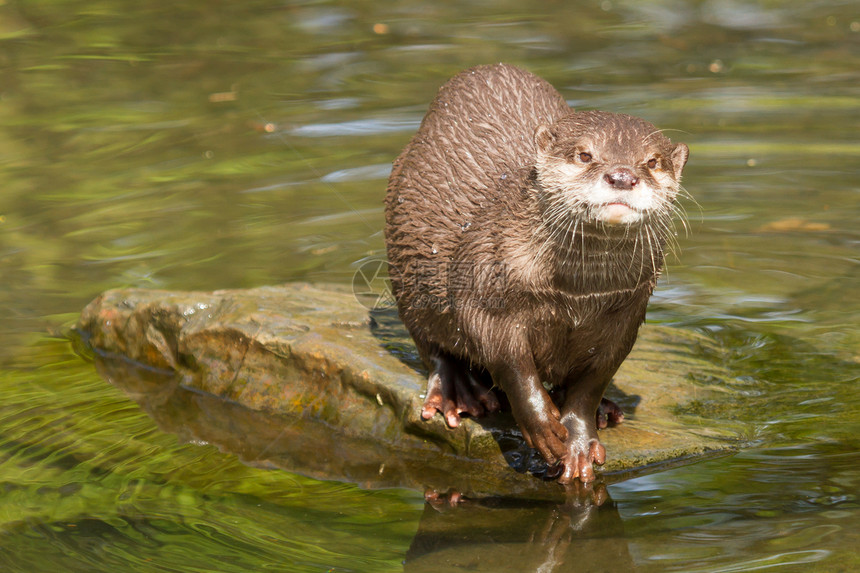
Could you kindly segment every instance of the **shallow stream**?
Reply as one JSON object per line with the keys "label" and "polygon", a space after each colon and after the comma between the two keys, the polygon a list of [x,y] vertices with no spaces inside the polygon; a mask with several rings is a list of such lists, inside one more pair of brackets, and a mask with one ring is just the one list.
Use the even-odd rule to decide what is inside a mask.
{"label": "shallow stream", "polygon": [[[860,571],[860,398],[856,388],[860,361],[860,12],[852,1],[770,2],[652,0],[452,2],[117,2],[0,0],[0,568],[4,571],[615,571]],[[652,300],[648,321],[706,333],[718,342],[733,379],[713,381],[737,393],[736,403],[715,414],[744,431],[750,449],[613,484],[602,507],[474,503],[444,512],[425,504],[421,491],[373,490],[242,465],[234,455],[164,433],[118,389],[106,383],[63,337],[83,306],[104,289],[129,286],[182,290],[250,287],[299,280],[348,284],[361,261],[384,255],[382,202],[390,163],[412,135],[439,85],[462,68],[499,60],[521,65],[553,82],[574,107],[640,114],[692,149],[685,175],[689,234],[679,225],[678,250]]]}

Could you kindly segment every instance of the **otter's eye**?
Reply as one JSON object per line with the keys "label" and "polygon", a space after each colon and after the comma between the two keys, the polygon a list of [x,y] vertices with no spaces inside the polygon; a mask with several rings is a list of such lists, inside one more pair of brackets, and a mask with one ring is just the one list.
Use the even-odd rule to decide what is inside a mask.
{"label": "otter's eye", "polygon": [[592,155],[590,153],[586,152],[580,152],[578,156],[579,160],[583,163],[590,163],[592,159]]}
{"label": "otter's eye", "polygon": [[647,163],[648,168],[650,169],[654,169],[657,167],[658,161],[656,158],[651,158]]}

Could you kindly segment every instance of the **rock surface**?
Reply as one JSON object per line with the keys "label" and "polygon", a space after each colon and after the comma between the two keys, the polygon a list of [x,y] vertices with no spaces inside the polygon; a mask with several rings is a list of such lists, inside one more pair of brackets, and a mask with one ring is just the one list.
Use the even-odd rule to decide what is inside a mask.
{"label": "rock surface", "polygon": [[[95,352],[100,372],[113,383],[125,389],[163,428],[187,440],[210,442],[233,452],[249,463],[279,467],[314,477],[350,481],[369,487],[407,487],[457,491],[471,495],[552,499],[565,495],[563,486],[537,478],[526,470],[540,472],[543,463],[526,447],[510,415],[500,414],[479,420],[466,419],[458,429],[448,429],[439,415],[426,422],[420,416],[425,379],[410,341],[393,310],[369,313],[348,290],[333,286],[294,284],[282,286],[208,292],[173,292],[133,289],[105,292],[86,307],[75,329]],[[600,432],[608,453],[603,477],[610,482],[637,472],[734,449],[739,443],[736,433],[711,421],[679,415],[680,408],[694,401],[728,401],[734,397],[717,383],[729,374],[701,357],[716,352],[709,338],[690,332],[650,325],[642,328],[636,347],[619,371],[607,395],[625,408],[626,422]]]}

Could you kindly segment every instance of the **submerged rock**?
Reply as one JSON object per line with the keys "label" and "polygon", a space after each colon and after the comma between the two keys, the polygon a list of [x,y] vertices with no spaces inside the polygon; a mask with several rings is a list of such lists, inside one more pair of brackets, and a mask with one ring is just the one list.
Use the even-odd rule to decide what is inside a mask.
{"label": "submerged rock", "polygon": [[[563,486],[533,476],[544,468],[538,455],[525,446],[510,414],[498,414],[479,420],[467,419],[456,429],[447,428],[440,414],[426,422],[420,416],[425,380],[413,346],[393,310],[369,313],[346,288],[292,283],[284,286],[209,292],[174,292],[134,289],[105,292],[86,307],[75,329],[96,353],[97,366],[107,379],[126,390],[163,428],[189,441],[208,442],[235,453],[248,463],[278,467],[319,478],[352,481],[368,487],[409,487],[487,496],[513,496],[552,499],[565,494]],[[734,449],[739,437],[731,430],[706,419],[681,416],[680,408],[694,401],[732,399],[722,387],[708,382],[727,378],[725,371],[701,357],[715,349],[709,338],[690,332],[650,325],[643,328],[633,352],[620,369],[607,395],[625,409],[625,423],[600,431],[608,456],[602,472],[608,482],[641,471]]]}

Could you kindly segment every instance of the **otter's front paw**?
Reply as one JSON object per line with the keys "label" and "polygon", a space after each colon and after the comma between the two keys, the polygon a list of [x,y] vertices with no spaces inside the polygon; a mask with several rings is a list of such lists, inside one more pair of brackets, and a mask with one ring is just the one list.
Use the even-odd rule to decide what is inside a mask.
{"label": "otter's front paw", "polygon": [[568,449],[563,459],[564,471],[558,479],[559,483],[564,484],[570,483],[577,478],[584,483],[595,481],[594,464],[603,465],[606,456],[605,449],[596,438],[583,442],[575,441],[568,445]]}
{"label": "otter's front paw", "polygon": [[527,417],[519,417],[515,414],[524,439],[528,445],[538,451],[547,463],[551,465],[565,458],[567,451],[565,444],[568,434],[567,428],[559,422],[560,415],[555,407],[550,403],[552,407]]}

